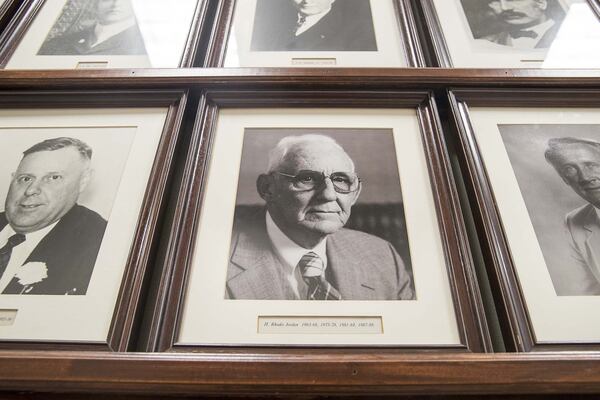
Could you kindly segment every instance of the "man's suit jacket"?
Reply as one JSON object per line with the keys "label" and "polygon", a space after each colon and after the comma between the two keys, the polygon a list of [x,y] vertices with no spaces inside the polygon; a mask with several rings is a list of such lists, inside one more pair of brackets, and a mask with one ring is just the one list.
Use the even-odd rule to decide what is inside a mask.
{"label": "man's suit jacket", "polygon": [[[556,22],[555,22],[539,39],[534,48],[539,49],[549,48],[552,44],[557,34],[560,29],[561,24]],[[511,36],[508,31],[504,31],[493,34],[485,36],[481,38],[494,43],[507,46],[511,46],[512,42]]]}
{"label": "man's suit jacket", "polygon": [[[17,277],[13,279],[1,294],[85,295],[87,290],[107,223],[99,214],[83,206],[75,205],[69,212],[62,217],[54,227],[38,244],[26,260],[24,264],[31,262],[41,262],[46,264],[48,277],[40,282],[25,287],[19,284]],[[6,226],[7,222],[5,213],[0,213],[0,230]]]}
{"label": "man's suit jacket", "polygon": [[[415,298],[412,280],[400,257],[389,242],[365,233],[347,229],[343,229],[327,237],[327,252],[328,264],[326,272],[328,281],[340,292],[343,300],[407,300]],[[284,276],[284,267],[275,253],[267,234],[264,213],[259,213],[248,219],[236,221],[232,237],[230,263],[228,269],[225,298],[236,299],[275,300],[291,300],[296,299]]]}
{"label": "man's suit jacket", "polygon": [[251,47],[252,51],[377,51],[377,47],[370,4],[368,0],[338,0],[334,2],[329,13],[306,31],[299,35],[295,35],[298,13],[291,0],[258,0],[257,5]]}
{"label": "man's suit jacket", "polygon": [[147,54],[142,36],[137,25],[137,24],[125,30],[92,47],[92,45],[95,41],[94,26],[89,28],[71,33],[58,36],[44,43],[38,52],[38,55],[142,55]]}
{"label": "man's suit jacket", "polygon": [[566,228],[571,248],[571,256],[575,263],[573,267],[578,269],[578,271],[572,271],[571,275],[573,279],[577,278],[577,291],[569,294],[572,295],[600,295],[600,223],[595,208],[590,203],[568,213],[565,219]]}

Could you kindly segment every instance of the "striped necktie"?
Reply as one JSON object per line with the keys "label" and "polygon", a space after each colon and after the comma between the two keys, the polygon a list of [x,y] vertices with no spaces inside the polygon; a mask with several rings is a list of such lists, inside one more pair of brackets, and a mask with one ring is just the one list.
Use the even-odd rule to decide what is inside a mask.
{"label": "striped necktie", "polygon": [[0,250],[0,276],[1,278],[6,269],[9,263],[12,253],[12,249],[25,241],[25,235],[17,233],[13,235],[9,238],[7,242]]}
{"label": "striped necktie", "polygon": [[326,279],[324,275],[324,264],[322,259],[314,252],[308,252],[299,261],[298,266],[304,280],[308,286],[307,300],[341,300],[341,295]]}

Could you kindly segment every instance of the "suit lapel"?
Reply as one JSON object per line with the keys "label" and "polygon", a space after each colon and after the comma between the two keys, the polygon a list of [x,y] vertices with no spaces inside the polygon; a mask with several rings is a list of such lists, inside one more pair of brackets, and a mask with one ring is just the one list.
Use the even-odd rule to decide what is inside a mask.
{"label": "suit lapel", "polygon": [[587,232],[586,242],[585,240],[587,262],[592,272],[598,281],[600,281],[600,221],[598,220],[598,216],[594,207],[590,206],[587,210],[584,220],[586,221],[584,227]]}
{"label": "suit lapel", "polygon": [[368,266],[373,262],[363,254],[357,251],[351,246],[346,245],[330,238],[327,243],[328,270],[333,277],[334,282],[332,282],[341,294],[343,299],[353,299],[357,298],[363,300],[375,299],[376,291],[376,286],[367,272],[375,269]]}
{"label": "suit lapel", "polygon": [[[241,231],[238,236],[237,242],[231,256],[231,263],[238,267],[237,271],[230,268],[227,284],[230,291],[235,299],[286,299],[294,297],[284,289],[285,278],[283,272],[283,267],[280,261],[274,254],[267,236],[265,229],[253,229],[249,231]],[[262,221],[262,226],[266,225]]]}

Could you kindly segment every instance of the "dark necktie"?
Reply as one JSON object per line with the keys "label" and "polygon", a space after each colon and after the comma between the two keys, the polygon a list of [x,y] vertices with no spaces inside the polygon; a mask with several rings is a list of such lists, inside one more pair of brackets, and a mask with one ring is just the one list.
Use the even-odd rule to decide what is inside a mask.
{"label": "dark necktie", "polygon": [[296,25],[296,31],[302,27],[306,21],[306,16],[301,14],[298,14],[298,17]]}
{"label": "dark necktie", "polygon": [[509,34],[512,38],[516,38],[527,37],[534,39],[538,37],[537,33],[531,30],[518,30],[514,31],[510,31]]}
{"label": "dark necktie", "polygon": [[25,241],[25,235],[16,233],[9,238],[7,242],[0,250],[0,279],[5,271],[9,263],[13,248],[18,245]]}
{"label": "dark necktie", "polygon": [[322,259],[314,252],[307,252],[301,259],[298,264],[301,273],[304,280],[308,286],[307,300],[341,300],[341,295],[326,279],[324,275],[324,264]]}

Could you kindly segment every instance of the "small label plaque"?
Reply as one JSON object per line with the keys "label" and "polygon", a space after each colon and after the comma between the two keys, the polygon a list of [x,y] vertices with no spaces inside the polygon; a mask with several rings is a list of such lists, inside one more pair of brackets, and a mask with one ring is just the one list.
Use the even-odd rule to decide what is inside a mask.
{"label": "small label plaque", "polygon": [[14,324],[17,314],[17,310],[0,310],[0,326],[10,326]]}
{"label": "small label plaque", "polygon": [[300,66],[304,65],[309,66],[320,65],[318,66],[325,65],[336,65],[336,58],[292,58],[292,65]]}
{"label": "small label plaque", "polygon": [[261,334],[383,334],[383,326],[382,317],[365,317],[361,316],[345,317],[330,317],[320,316],[316,317],[300,316],[258,316],[258,333]]}
{"label": "small label plaque", "polygon": [[95,62],[78,62],[76,69],[100,69],[107,68],[108,66],[108,61],[97,61]]}

